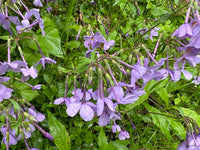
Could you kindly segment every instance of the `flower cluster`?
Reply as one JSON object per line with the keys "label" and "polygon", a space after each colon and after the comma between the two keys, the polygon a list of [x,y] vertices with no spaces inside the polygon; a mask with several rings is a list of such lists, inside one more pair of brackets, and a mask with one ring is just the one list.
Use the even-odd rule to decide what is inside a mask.
{"label": "flower cluster", "polygon": [[[26,139],[30,138],[32,133],[34,132],[36,127],[46,138],[48,138],[53,141],[53,137],[47,132],[42,129],[42,128],[37,124],[45,119],[45,115],[41,113],[37,113],[35,107],[29,103],[25,100],[18,99],[11,94],[15,91],[10,87],[10,83],[6,86],[7,82],[12,83],[15,79],[29,86],[33,90],[37,89],[37,90],[41,89],[41,84],[33,85],[27,83],[30,77],[34,79],[38,77],[38,72],[35,66],[39,65],[37,64],[42,64],[44,70],[46,63],[57,63],[54,60],[44,56],[44,55],[37,42],[36,43],[41,54],[41,59],[33,66],[29,67],[23,54],[23,51],[18,41],[16,39],[18,50],[22,60],[17,60],[11,61],[11,39],[15,39],[15,36],[11,30],[11,26],[14,25],[16,29],[17,36],[23,32],[29,32],[32,28],[38,24],[41,30],[43,36],[45,36],[44,25],[43,20],[40,15],[39,9],[34,8],[29,10],[24,3],[20,0],[18,4],[16,1],[10,1],[10,3],[5,2],[1,2],[0,23],[4,29],[9,31],[10,35],[7,41],[7,61],[0,62],[0,100],[1,108],[5,108],[3,112],[1,112],[5,117],[5,123],[1,127],[1,132],[3,135],[2,143],[5,143],[8,150],[10,145],[16,145],[20,139],[24,140],[27,149],[31,149],[30,148]],[[16,77],[12,77],[12,81],[9,76],[8,78],[7,72],[16,72]],[[25,10],[24,14],[18,9],[18,5],[23,6]],[[19,16],[8,16],[11,12],[9,11],[13,11]],[[13,125],[13,122],[18,122],[18,120],[23,120],[17,125]],[[21,79],[17,78],[21,72]],[[39,1],[34,1],[34,4],[38,4]],[[37,148],[31,148],[34,150]]]}

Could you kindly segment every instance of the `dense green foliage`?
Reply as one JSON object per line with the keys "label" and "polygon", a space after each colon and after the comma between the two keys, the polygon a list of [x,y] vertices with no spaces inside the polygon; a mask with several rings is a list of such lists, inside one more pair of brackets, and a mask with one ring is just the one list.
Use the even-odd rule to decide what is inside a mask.
{"label": "dense green foliage", "polygon": [[[91,1],[87,0],[58,0],[48,4],[53,8],[49,14],[46,10],[47,6],[45,5],[40,9],[40,13],[44,21],[44,26],[45,36],[41,36],[41,29],[34,28],[32,32],[25,32],[18,34],[12,30],[22,48],[27,63],[31,66],[35,64],[41,58],[35,41],[37,41],[44,54],[44,55],[56,60],[56,64],[49,64],[44,71],[41,65],[37,65],[38,75],[37,79],[29,79],[29,83],[35,85],[39,83],[42,84],[41,90],[33,90],[25,84],[17,80],[12,79],[12,87],[15,91],[15,97],[22,98],[28,101],[35,106],[35,108],[46,116],[45,120],[39,124],[54,137],[54,141],[47,140],[38,130],[34,132],[28,142],[33,147],[43,150],[80,150],[96,149],[105,150],[131,150],[146,149],[150,150],[161,149],[177,149],[177,147],[185,138],[187,132],[191,131],[193,127],[200,126],[199,106],[200,100],[200,87],[187,80],[182,76],[180,81],[174,82],[168,78],[158,81],[153,80],[147,83],[144,88],[145,94],[140,96],[136,103],[118,106],[117,110],[121,113],[121,121],[126,130],[129,132],[130,138],[123,141],[119,140],[116,133],[112,133],[112,126],[108,125],[102,128],[98,124],[98,118],[94,117],[92,121],[86,122],[78,115],[72,118],[67,115],[65,105],[57,105],[53,104],[55,99],[64,96],[65,88],[65,81],[67,75],[68,91],[67,96],[72,96],[71,92],[74,90],[74,75],[77,75],[79,79],[84,79],[85,73],[88,69],[91,62],[95,62],[98,59],[94,51],[89,58],[84,57],[87,50],[84,46],[83,35],[89,35],[89,30],[93,30],[94,33],[99,32],[108,40],[115,40],[115,46],[105,52],[111,55],[118,52],[117,57],[133,66],[137,61],[135,53],[142,59],[148,56],[144,50],[140,50],[139,45],[144,42],[150,53],[153,53],[157,41],[160,37],[160,41],[156,56],[156,60],[173,55],[169,60],[169,67],[173,70],[174,56],[179,56],[175,48],[177,45],[171,35],[184,21],[188,6],[188,2],[181,0],[97,0],[95,5],[91,5]],[[0,61],[4,62],[7,55],[6,50],[7,40],[9,36],[9,32],[0,27]],[[145,27],[151,29],[155,27],[160,27],[159,36],[153,37],[153,41],[150,39],[144,40],[145,36],[149,35],[150,29],[143,36],[136,31]],[[11,55],[13,60],[20,58],[19,52],[15,51],[17,48],[17,43],[13,40],[11,43]],[[128,80],[119,70],[112,66],[116,76],[117,81]],[[26,148],[22,140],[16,145],[11,146],[10,149],[17,150]],[[198,66],[195,69],[187,65],[187,69],[194,75],[198,75]],[[97,87],[98,73],[93,71],[93,79],[95,82],[94,87]],[[20,74],[16,74],[12,72],[7,72],[6,76],[20,78]],[[1,122],[0,125],[4,125],[5,116],[1,115],[0,118]],[[75,39],[81,27],[81,32],[78,40]],[[13,102],[15,109],[20,109],[17,103]],[[7,145],[1,144],[0,149],[5,149]],[[31,8],[33,2],[25,2]],[[108,30],[108,35],[106,34],[105,25]],[[133,122],[135,126],[135,131],[133,128]],[[93,86],[88,85],[91,89]]]}

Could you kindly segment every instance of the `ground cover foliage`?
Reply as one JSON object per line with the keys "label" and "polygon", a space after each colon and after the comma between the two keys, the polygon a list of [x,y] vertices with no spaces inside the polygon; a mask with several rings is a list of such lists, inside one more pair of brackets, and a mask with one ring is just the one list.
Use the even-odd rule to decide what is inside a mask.
{"label": "ground cover foliage", "polygon": [[1,143],[0,149],[13,150],[26,149],[31,150],[80,150],[96,149],[107,150],[132,150],[177,149],[181,150],[190,149],[200,149],[200,124],[199,107],[200,79],[199,75],[200,51],[199,41],[200,25],[199,9],[200,5],[199,0],[98,0],[94,1],[86,0],[43,0],[26,1],[18,0],[0,1],[1,8],[0,13],[0,110]]}

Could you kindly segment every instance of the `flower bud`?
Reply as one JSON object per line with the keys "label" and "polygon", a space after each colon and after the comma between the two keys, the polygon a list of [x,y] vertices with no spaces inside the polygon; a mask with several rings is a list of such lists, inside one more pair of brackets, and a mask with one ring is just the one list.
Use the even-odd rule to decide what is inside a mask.
{"label": "flower bud", "polygon": [[36,121],[37,123],[37,119],[34,118],[36,117],[34,117],[28,113],[26,112],[24,112],[24,116],[28,118],[28,119],[32,121]]}
{"label": "flower bud", "polygon": [[93,83],[92,82],[93,76],[93,67],[91,67],[93,66],[89,67],[89,78],[88,81],[89,79],[89,84]]}
{"label": "flower bud", "polygon": [[106,77],[109,82],[111,85],[111,86],[115,86],[115,85],[110,76],[107,72],[106,75]]}
{"label": "flower bud", "polygon": [[102,70],[100,66],[98,69],[98,73],[99,81],[103,79],[102,72]]}

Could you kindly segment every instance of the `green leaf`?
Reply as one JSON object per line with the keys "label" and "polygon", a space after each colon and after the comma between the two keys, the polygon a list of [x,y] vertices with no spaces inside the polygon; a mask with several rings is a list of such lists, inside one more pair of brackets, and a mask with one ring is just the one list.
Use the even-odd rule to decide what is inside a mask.
{"label": "green leaf", "polygon": [[121,3],[126,3],[128,1],[126,0],[115,0],[115,3],[112,5],[115,6]]}
{"label": "green leaf", "polygon": [[182,115],[183,113],[183,116],[192,118],[193,119],[197,122],[198,126],[200,126],[200,115],[198,115],[195,111],[188,108],[179,107],[179,110]]}
{"label": "green leaf", "polygon": [[21,109],[19,105],[15,100],[11,99],[9,99],[13,104],[15,109],[16,109],[20,111]]}
{"label": "green leaf", "polygon": [[169,105],[169,98],[168,93],[166,89],[162,87],[163,88],[160,88],[157,92],[161,98],[166,104],[168,107]]}
{"label": "green leaf", "polygon": [[48,110],[48,119],[50,131],[50,134],[54,137],[54,141],[56,145],[59,150],[70,150],[71,145],[70,141],[70,137],[67,131],[62,123],[60,123]]}
{"label": "green leaf", "polygon": [[23,90],[21,91],[20,92],[21,96],[25,99],[29,101],[31,101],[38,96],[39,96],[39,95],[38,91],[34,90]]}
{"label": "green leaf", "polygon": [[106,143],[107,144],[108,144],[106,136],[104,132],[103,128],[101,128],[98,138],[98,143],[99,149],[104,149]]}
{"label": "green leaf", "polygon": [[[146,103],[144,104],[146,108],[147,108],[149,112],[152,112],[151,116],[154,124],[158,127],[160,128],[161,132],[163,132],[168,139],[170,140],[172,138],[170,134],[170,130],[172,130],[173,129],[176,133],[177,134],[183,138],[184,139],[186,135],[186,132],[184,126],[180,123],[182,122],[178,122],[177,120],[170,117],[165,116],[163,115],[168,115],[170,114],[161,113],[161,111],[160,111],[154,107],[150,106],[150,105]],[[154,114],[152,113],[156,113],[157,114]]]}
{"label": "green leaf", "polygon": [[146,107],[148,111],[154,113],[159,113],[157,114],[150,114],[152,118],[153,123],[158,127],[159,127],[161,131],[168,139],[169,140],[173,139],[172,138],[170,134],[170,131],[168,123],[168,117],[162,116],[161,112],[157,109],[156,108],[149,105],[150,104],[145,103],[144,106]]}
{"label": "green leaf", "polygon": [[37,38],[38,43],[39,41],[39,45],[42,51],[44,52],[48,52],[48,53],[58,57],[63,57],[63,53],[61,47],[61,43],[58,29],[57,29],[55,24],[54,23],[50,18],[45,17],[43,18],[44,20],[44,24],[45,36],[40,35],[42,34],[36,36]]}
{"label": "green leaf", "polygon": [[111,142],[117,149],[118,150],[129,150],[127,147],[117,142],[113,141]]}

